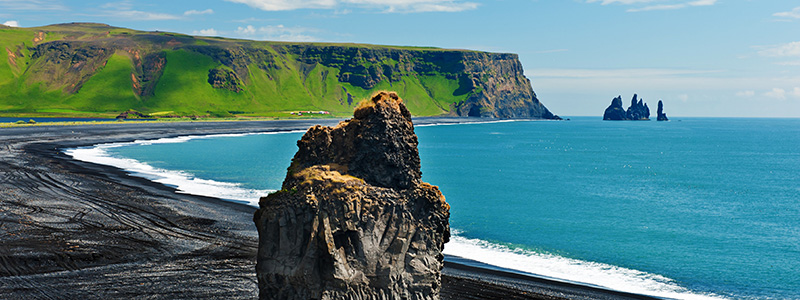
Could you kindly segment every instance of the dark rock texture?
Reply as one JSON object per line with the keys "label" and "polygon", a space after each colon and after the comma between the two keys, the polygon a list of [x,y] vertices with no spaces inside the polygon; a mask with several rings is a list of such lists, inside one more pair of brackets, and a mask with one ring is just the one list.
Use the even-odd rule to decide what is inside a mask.
{"label": "dark rock texture", "polygon": [[603,120],[626,120],[627,118],[625,110],[623,108],[621,95],[612,100],[611,105],[605,110]]}
{"label": "dark rock texture", "polygon": [[260,206],[254,217],[259,234],[259,247],[256,270],[261,299],[439,299],[443,261],[442,249],[449,238],[449,206],[438,188],[421,181],[420,163],[416,137],[409,112],[395,93],[382,92],[358,106],[353,118],[334,127],[314,126],[298,142],[299,149],[292,161],[281,190],[261,199]]}
{"label": "dark rock texture", "polygon": [[661,100],[660,99],[658,103],[657,114],[657,121],[670,121],[665,113],[663,113],[663,104]]}
{"label": "dark rock texture", "polygon": [[220,89],[224,89],[232,91],[237,93],[243,90],[241,86],[241,82],[238,77],[236,73],[230,70],[220,69],[210,69],[208,76],[208,83],[212,85],[215,88]]}
{"label": "dark rock texture", "polygon": [[649,107],[639,98],[637,102],[638,95],[634,94],[630,105],[627,110],[622,110],[622,98],[619,96],[613,99],[611,105],[604,111],[604,120],[649,120],[650,112]]}

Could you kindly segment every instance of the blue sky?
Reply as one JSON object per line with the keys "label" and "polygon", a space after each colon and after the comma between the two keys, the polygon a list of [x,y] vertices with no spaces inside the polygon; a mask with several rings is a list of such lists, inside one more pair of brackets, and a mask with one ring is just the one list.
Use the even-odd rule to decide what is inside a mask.
{"label": "blue sky", "polygon": [[141,30],[156,30],[261,40],[340,42],[425,46],[517,53],[541,101],[555,113],[563,116],[600,115],[616,95],[628,100],[636,92],[654,109],[659,98],[665,101],[665,110],[670,116],[769,117],[800,117],[800,1],[742,0],[321,0],[216,0],[176,1],[133,0],[117,1],[0,0],[0,23],[13,26],[29,27],[76,21],[98,22]]}

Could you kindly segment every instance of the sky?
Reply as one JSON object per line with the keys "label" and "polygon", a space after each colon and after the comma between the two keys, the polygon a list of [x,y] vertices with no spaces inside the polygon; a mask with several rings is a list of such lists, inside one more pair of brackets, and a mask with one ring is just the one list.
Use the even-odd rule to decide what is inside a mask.
{"label": "sky", "polygon": [[96,22],[140,30],[157,30],[190,34],[261,40],[312,42],[343,42],[434,47],[517,53],[539,99],[554,113],[563,116],[601,116],[614,97],[621,95],[627,104],[635,92],[655,111],[657,100],[663,99],[666,114],[673,117],[800,117],[800,1],[754,0],[197,0],[191,1],[137,0],[109,1],[79,0],[0,0],[0,23],[10,26],[29,27],[71,22]]}

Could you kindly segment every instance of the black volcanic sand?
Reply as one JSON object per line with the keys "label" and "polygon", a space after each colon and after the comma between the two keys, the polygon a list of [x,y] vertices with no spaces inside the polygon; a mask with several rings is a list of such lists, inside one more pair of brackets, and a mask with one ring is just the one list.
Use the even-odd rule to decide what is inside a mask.
{"label": "black volcanic sand", "polygon": [[[211,198],[176,193],[172,188],[128,175],[116,168],[77,161],[62,153],[63,149],[106,143],[191,135],[304,130],[314,124],[335,125],[337,120],[301,121],[211,122],[18,127],[0,129],[0,299],[153,298],[157,299],[194,298],[257,299],[255,268],[257,235],[252,219],[255,208]],[[448,258],[443,271],[442,299],[654,299],[647,297],[621,293],[484,268]],[[416,124],[470,122],[476,119],[425,118],[416,120]]]}

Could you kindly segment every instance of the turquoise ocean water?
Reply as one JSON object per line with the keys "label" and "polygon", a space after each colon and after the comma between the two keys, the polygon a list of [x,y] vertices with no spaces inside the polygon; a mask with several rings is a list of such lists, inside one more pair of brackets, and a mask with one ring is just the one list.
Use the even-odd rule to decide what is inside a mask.
{"label": "turquoise ocean water", "polygon": [[[694,118],[668,122],[606,122],[593,118],[574,118],[570,121],[507,122],[417,127],[424,180],[440,187],[451,206],[451,226],[456,236],[445,246],[445,253],[531,273],[621,290],[678,299],[800,299],[800,119],[760,119]],[[185,192],[208,195],[254,204],[258,197],[279,188],[301,134],[297,133],[181,138],[108,145],[66,151],[77,158],[123,167],[137,175],[177,187]]]}

